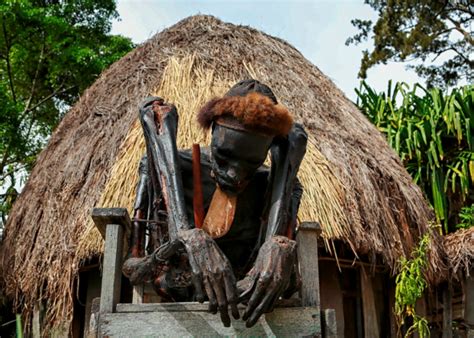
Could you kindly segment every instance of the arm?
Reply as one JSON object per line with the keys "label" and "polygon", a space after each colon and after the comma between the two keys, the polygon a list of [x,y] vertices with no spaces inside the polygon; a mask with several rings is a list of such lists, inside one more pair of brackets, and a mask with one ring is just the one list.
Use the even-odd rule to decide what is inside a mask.
{"label": "arm", "polygon": [[177,240],[178,231],[191,229],[186,214],[182,181],[180,173],[178,154],[176,143],[176,138],[178,118],[177,111],[175,106],[165,105],[162,99],[158,98],[148,98],[140,108],[140,119],[144,133],[147,151],[147,155],[151,170],[155,172],[161,186],[153,187],[155,191],[162,191],[168,213],[168,223],[170,240]]}
{"label": "arm", "polygon": [[184,244],[192,271],[192,278],[197,300],[201,302],[204,301],[203,287],[209,299],[209,310],[215,313],[219,307],[221,318],[225,326],[230,326],[230,320],[227,308],[230,304],[234,318],[238,318],[236,281],[230,263],[214,241],[202,229],[192,229],[186,214],[183,186],[176,142],[176,138],[178,118],[176,107],[164,103],[163,99],[155,97],[145,100],[140,109],[140,117],[145,137],[149,167],[153,172],[151,176],[158,179],[152,179],[153,188],[156,192],[161,187],[168,215],[169,236],[172,243],[178,241]]}
{"label": "arm", "polygon": [[288,234],[292,234],[296,225],[296,217],[302,193],[302,188],[296,177],[302,160],[306,150],[307,135],[302,126],[297,124],[291,130],[287,140],[278,140],[271,150],[272,160],[270,205],[267,225],[263,230],[265,234],[265,240],[258,253],[254,266],[243,280],[239,282],[240,300],[248,302],[243,318],[248,327],[253,326],[262,314],[271,311],[275,302],[289,288],[296,259],[296,242],[285,236]]}
{"label": "arm", "polygon": [[288,227],[293,223],[291,219],[291,213],[295,213],[295,210],[292,211],[292,201],[293,191],[297,182],[297,174],[302,160],[306,151],[307,135],[302,125],[295,124],[288,135],[288,139],[278,140],[271,149],[272,165],[272,173],[270,207],[266,230],[265,241],[276,235],[286,235],[288,232]]}
{"label": "arm", "polygon": [[146,154],[144,155],[140,161],[139,170],[139,183],[138,181],[134,208],[132,230],[130,245],[130,253],[132,257],[140,257],[144,256],[145,236],[145,223],[138,221],[146,218],[148,209],[148,184],[149,180],[147,166],[148,166]]}

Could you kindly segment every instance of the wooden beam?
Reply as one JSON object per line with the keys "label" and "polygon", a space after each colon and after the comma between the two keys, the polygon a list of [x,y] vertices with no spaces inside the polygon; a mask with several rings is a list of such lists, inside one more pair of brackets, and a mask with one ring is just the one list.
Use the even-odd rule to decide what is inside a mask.
{"label": "wooden beam", "polygon": [[322,333],[322,337],[327,338],[338,338],[337,332],[337,328],[336,315],[335,309],[325,309],[321,311],[322,316],[321,321]]}
{"label": "wooden beam", "polygon": [[33,338],[38,338],[42,337],[42,320],[44,309],[40,301],[34,307],[33,313],[31,334]]}
{"label": "wooden beam", "polygon": [[379,324],[379,320],[376,307],[375,299],[375,295],[372,278],[364,269],[360,269],[361,279],[362,309],[363,307],[364,336],[369,338],[372,337],[380,337],[381,331]]}
{"label": "wooden beam", "polygon": [[135,285],[133,286],[132,297],[132,303],[135,304],[141,304],[143,303],[144,293],[144,284],[142,283],[143,284]]}
{"label": "wooden beam", "polygon": [[126,237],[130,234],[131,230],[131,221],[127,209],[123,208],[92,208],[91,216],[97,228],[101,234],[104,240],[106,237],[106,226],[109,224],[118,224],[123,226]]}
{"label": "wooden beam", "polygon": [[[319,273],[318,250],[317,240],[319,235],[321,234],[321,228],[318,222],[304,222],[299,225],[296,238],[297,242],[297,250],[298,260],[302,283],[301,290],[302,306],[314,306],[320,308],[320,292]],[[319,314],[314,319],[319,327],[321,326],[321,315]]]}
{"label": "wooden beam", "polygon": [[321,231],[320,225],[318,223],[304,222],[298,227],[297,238],[297,247],[298,259],[302,281],[301,294],[302,302],[303,306],[320,306],[320,293],[319,278],[318,255],[317,239]]}
{"label": "wooden beam", "polygon": [[243,320],[232,320],[231,327],[227,328],[223,326],[219,315],[215,315],[201,309],[194,311],[195,306],[202,308],[202,304],[174,303],[175,307],[182,307],[176,311],[153,311],[149,312],[141,311],[109,313],[101,314],[101,322],[99,336],[169,336],[173,337],[188,336],[252,336],[257,337],[262,336],[321,336],[321,329],[318,321],[320,309],[316,307],[294,308],[275,308],[273,312],[264,314],[252,328],[246,328]]}
{"label": "wooden beam", "polygon": [[453,337],[452,332],[452,314],[453,316],[452,309],[452,286],[450,281],[449,280],[443,290],[443,332],[442,337],[445,338],[451,338]]}
{"label": "wooden beam", "polygon": [[[116,308],[116,312],[123,312],[121,313],[130,312],[178,312],[182,311],[203,312],[208,312],[209,306],[207,302],[202,303],[194,302],[178,302],[174,303],[149,303],[141,304],[121,303],[117,304]],[[282,307],[287,308],[291,308],[302,307],[299,299],[281,299],[276,302],[276,307],[278,308]],[[242,311],[246,309],[246,305],[242,304],[239,304],[238,307]]]}
{"label": "wooden beam", "polygon": [[121,283],[121,278],[123,239],[123,227],[119,224],[108,224],[106,228],[106,236],[102,280],[101,288],[100,309],[100,313],[111,313],[115,311],[115,308],[120,299]]}
{"label": "wooden beam", "polygon": [[465,323],[468,327],[468,331],[467,334],[469,338],[474,338],[474,267],[469,270],[469,276],[466,275],[464,283],[465,296],[464,305],[464,317]]}

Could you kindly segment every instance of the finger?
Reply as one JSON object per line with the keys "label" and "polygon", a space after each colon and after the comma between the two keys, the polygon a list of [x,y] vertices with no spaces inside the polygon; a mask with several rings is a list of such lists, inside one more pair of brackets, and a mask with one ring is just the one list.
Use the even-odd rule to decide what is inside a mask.
{"label": "finger", "polygon": [[213,314],[216,314],[217,312],[217,303],[215,295],[210,283],[208,279],[207,278],[203,278],[204,287],[206,291],[209,301],[209,312]]}
{"label": "finger", "polygon": [[229,273],[224,272],[224,276],[225,290],[228,302],[230,306],[232,315],[235,319],[239,319],[240,315],[237,306],[237,301],[238,301],[236,285],[235,281],[235,277]]}
{"label": "finger", "polygon": [[279,288],[277,292],[273,293],[273,297],[268,300],[266,306],[263,311],[266,313],[272,312],[277,301],[283,293],[286,288],[286,287],[283,286]]}
{"label": "finger", "polygon": [[240,303],[248,301],[252,294],[252,293],[256,286],[256,283],[259,277],[259,274],[258,274],[254,277],[246,277],[245,279],[249,278],[248,279],[248,283],[244,286],[248,288],[244,290],[240,293],[238,302]]}
{"label": "finger", "polygon": [[219,279],[217,280],[213,280],[213,289],[216,295],[218,305],[222,323],[223,323],[225,327],[229,327],[231,322],[228,312],[228,304],[226,295],[224,289],[225,288],[223,284],[225,284],[224,280],[223,280],[222,276],[217,278]]}
{"label": "finger", "polygon": [[195,291],[195,295],[196,301],[200,302],[198,303],[203,303],[205,298],[203,290],[202,279],[202,278],[201,274],[195,274],[193,273],[191,277],[192,279],[192,283],[194,287]]}
{"label": "finger", "polygon": [[256,287],[249,301],[246,309],[242,317],[243,320],[247,320],[259,303],[260,299],[264,296],[269,280],[269,278],[263,277],[262,276],[258,279]]}
{"label": "finger", "polygon": [[248,328],[253,326],[258,320],[262,314],[263,314],[268,303],[274,296],[275,292],[268,292],[264,297],[262,301],[255,309],[246,322],[246,327]]}
{"label": "finger", "polygon": [[[188,255],[188,259],[192,272],[192,276],[191,280],[194,287],[195,292],[196,296],[196,300],[201,303],[204,301],[203,282],[202,274],[195,261],[193,256],[192,255]],[[209,299],[211,296],[208,294]],[[206,289],[206,293],[209,293],[207,291]]]}

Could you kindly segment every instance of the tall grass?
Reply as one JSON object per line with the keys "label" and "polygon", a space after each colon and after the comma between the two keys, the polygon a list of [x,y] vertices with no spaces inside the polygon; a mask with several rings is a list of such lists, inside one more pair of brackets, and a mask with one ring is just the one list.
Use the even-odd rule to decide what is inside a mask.
{"label": "tall grass", "polygon": [[385,93],[377,93],[366,82],[362,82],[359,90],[355,89],[358,96],[357,104],[365,115],[385,134],[390,145],[398,154],[414,180],[424,191],[434,209],[438,222],[443,225],[443,230],[445,234],[455,229],[460,220],[459,215],[461,208],[473,206],[474,199],[474,85],[469,85],[455,89],[448,94],[436,88],[426,89],[417,83],[411,89],[406,83],[398,83],[393,86],[391,80]]}

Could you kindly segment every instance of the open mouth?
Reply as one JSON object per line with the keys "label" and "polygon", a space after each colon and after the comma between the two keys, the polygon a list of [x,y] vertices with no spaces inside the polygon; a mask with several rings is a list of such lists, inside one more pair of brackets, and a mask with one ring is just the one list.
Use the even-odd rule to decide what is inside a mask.
{"label": "open mouth", "polygon": [[243,190],[244,186],[245,185],[239,182],[232,182],[228,180],[217,178],[217,183],[222,191],[229,194],[234,195],[239,193]]}

